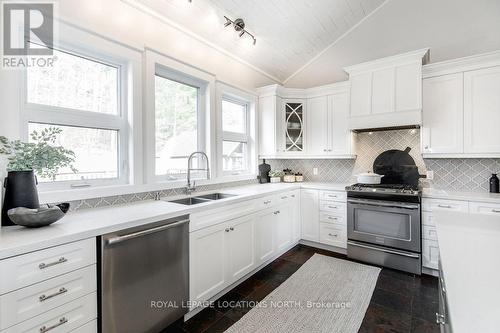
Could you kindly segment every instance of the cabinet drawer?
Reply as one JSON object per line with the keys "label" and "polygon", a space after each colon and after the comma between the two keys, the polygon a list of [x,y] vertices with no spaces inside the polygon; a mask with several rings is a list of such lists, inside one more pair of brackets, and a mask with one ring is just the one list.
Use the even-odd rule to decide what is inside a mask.
{"label": "cabinet drawer", "polygon": [[345,191],[321,191],[319,192],[320,200],[325,200],[336,201],[345,202],[347,198],[347,195]]}
{"label": "cabinet drawer", "polygon": [[56,308],[2,331],[2,333],[41,333],[45,332],[56,333],[61,333],[70,332],[97,318],[97,296],[95,292],[88,295],[68,303]]}
{"label": "cabinet drawer", "polygon": [[328,201],[320,201],[320,211],[329,212],[334,214],[332,215],[341,216],[345,216],[346,214],[346,205],[347,204],[343,203]]}
{"label": "cabinet drawer", "polygon": [[340,216],[326,212],[322,211],[321,213],[320,211],[320,222],[329,223],[333,223],[337,224],[346,225],[346,220],[344,216]]}
{"label": "cabinet drawer", "polygon": [[256,209],[258,210],[263,209],[274,206],[275,205],[278,203],[278,200],[276,195],[270,195],[256,200]]}
{"label": "cabinet drawer", "polygon": [[427,211],[431,212],[437,209],[448,210],[455,211],[468,212],[469,208],[469,203],[466,201],[444,200],[440,199],[424,199],[422,205],[423,211]]}
{"label": "cabinet drawer", "polygon": [[72,333],[97,333],[97,320],[92,320],[92,321],[72,331]]}
{"label": "cabinet drawer", "polygon": [[293,200],[299,197],[298,191],[288,191],[290,192],[286,192],[279,194],[277,194],[278,201],[280,204],[284,202],[289,202],[287,201]]}
{"label": "cabinet drawer", "polygon": [[438,242],[435,240],[422,239],[422,264],[423,266],[428,268],[437,270],[438,269],[439,261],[439,251]]}
{"label": "cabinet drawer", "polygon": [[1,330],[38,315],[81,297],[96,291],[96,282],[97,278],[96,271],[96,265],[92,265],[45,281],[31,286],[20,289],[4,295],[0,296],[0,328]]}
{"label": "cabinet drawer", "polygon": [[436,226],[424,225],[422,227],[422,238],[428,240],[432,240],[437,241],[437,237]]}
{"label": "cabinet drawer", "polygon": [[480,214],[500,216],[500,204],[490,203],[470,202],[470,213],[478,213]]}
{"label": "cabinet drawer", "polygon": [[94,238],[84,240],[58,246],[6,259],[0,261],[0,294],[2,294],[69,272],[96,263],[96,242]]}
{"label": "cabinet drawer", "polygon": [[320,223],[320,243],[331,245],[339,247],[346,248],[347,246],[346,230],[344,226],[327,223]]}

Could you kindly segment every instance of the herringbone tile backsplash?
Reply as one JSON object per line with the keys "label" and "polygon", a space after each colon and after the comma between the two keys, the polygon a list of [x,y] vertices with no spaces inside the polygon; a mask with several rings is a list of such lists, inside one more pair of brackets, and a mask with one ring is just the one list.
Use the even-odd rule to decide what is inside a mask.
{"label": "herringbone tile backsplash", "polygon": [[[283,170],[289,168],[296,172],[303,172],[306,181],[314,181],[344,183],[355,182],[355,175],[368,171],[372,171],[372,166],[376,157],[385,150],[394,149],[404,150],[407,146],[411,148],[410,154],[414,159],[421,174],[425,174],[427,169],[434,171],[434,180],[422,180],[422,186],[457,191],[482,192],[490,190],[488,180],[492,173],[500,172],[500,159],[422,159],[420,149],[420,132],[417,128],[413,130],[399,130],[356,134],[355,140],[355,148],[357,155],[356,160],[327,160],[323,159],[311,160],[286,160],[282,159],[272,160],[266,160],[273,169]],[[313,175],[313,168],[318,168],[318,175]]]}

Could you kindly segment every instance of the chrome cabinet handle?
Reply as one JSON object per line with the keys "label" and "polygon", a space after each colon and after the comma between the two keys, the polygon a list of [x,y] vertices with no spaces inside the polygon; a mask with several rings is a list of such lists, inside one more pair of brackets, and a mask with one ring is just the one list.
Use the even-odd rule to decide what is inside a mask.
{"label": "chrome cabinet handle", "polygon": [[331,194],[327,196],[330,198],[336,198],[339,196],[335,195],[331,195]]}
{"label": "chrome cabinet handle", "polygon": [[62,287],[55,293],[48,295],[43,294],[40,296],[39,297],[39,301],[42,302],[43,302],[49,299],[54,297],[65,293],[69,290],[63,287]]}
{"label": "chrome cabinet handle", "polygon": [[447,209],[452,208],[450,205],[443,205],[439,204],[438,207],[441,208],[449,208]]}
{"label": "chrome cabinet handle", "polygon": [[444,325],[445,323],[445,316],[441,314],[436,312],[436,324],[440,325]]}
{"label": "chrome cabinet handle", "polygon": [[288,197],[289,196],[285,196],[281,197],[281,199],[287,199]]}
{"label": "chrome cabinet handle", "polygon": [[338,206],[328,206],[328,208],[334,209],[338,209]]}
{"label": "chrome cabinet handle", "polygon": [[263,203],[267,205],[267,204],[271,203],[271,200],[267,200],[263,202]]}
{"label": "chrome cabinet handle", "polygon": [[230,231],[234,231],[234,227],[230,227],[229,229]]}
{"label": "chrome cabinet handle", "polygon": [[59,322],[53,325],[47,327],[45,326],[40,327],[39,332],[41,333],[45,333],[54,329],[68,322],[68,319],[64,318],[66,317],[61,317],[59,320]]}
{"label": "chrome cabinet handle", "polygon": [[291,195],[292,198],[295,198],[295,195]]}
{"label": "chrome cabinet handle", "polygon": [[496,213],[500,213],[500,210],[496,209],[492,209],[492,212]]}
{"label": "chrome cabinet handle", "polygon": [[276,215],[280,213],[280,211],[276,211],[272,214]]}
{"label": "chrome cabinet handle", "polygon": [[327,149],[323,149],[324,152],[327,152]]}
{"label": "chrome cabinet handle", "polygon": [[328,235],[334,237],[338,237],[338,234],[333,234],[329,233]]}
{"label": "chrome cabinet handle", "polygon": [[333,220],[339,220],[337,219],[339,218],[335,217],[328,216],[328,219]]}
{"label": "chrome cabinet handle", "polygon": [[49,263],[40,263],[38,267],[40,268],[38,269],[43,269],[56,265],[63,263],[68,261],[69,260],[64,257],[62,257],[57,261]]}
{"label": "chrome cabinet handle", "polygon": [[229,232],[230,230],[231,229],[227,228],[226,227],[225,232]]}

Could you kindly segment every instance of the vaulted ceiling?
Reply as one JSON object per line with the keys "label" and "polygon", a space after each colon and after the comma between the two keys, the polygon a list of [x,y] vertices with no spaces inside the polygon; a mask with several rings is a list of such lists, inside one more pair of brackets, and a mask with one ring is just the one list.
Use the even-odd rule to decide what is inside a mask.
{"label": "vaulted ceiling", "polygon": [[[383,4],[385,0],[191,0],[125,0],[125,2],[136,2],[182,28],[187,30],[266,73],[278,82],[282,82],[365,18],[377,8]],[[258,43],[254,46],[250,37],[246,36],[239,38],[236,32],[230,27],[224,28],[224,15],[232,19],[244,18],[247,30],[256,36]]]}
{"label": "vaulted ceiling", "polygon": [[[456,58],[500,49],[500,0],[256,0],[175,0],[121,0],[139,8],[264,74],[272,81],[292,87],[309,87],[344,80],[348,77],[342,68],[349,65],[426,47],[430,47],[431,62]],[[241,18],[245,20],[247,30],[256,36],[257,44],[253,45],[250,36],[239,37],[232,27],[224,28],[224,15],[232,19]]]}

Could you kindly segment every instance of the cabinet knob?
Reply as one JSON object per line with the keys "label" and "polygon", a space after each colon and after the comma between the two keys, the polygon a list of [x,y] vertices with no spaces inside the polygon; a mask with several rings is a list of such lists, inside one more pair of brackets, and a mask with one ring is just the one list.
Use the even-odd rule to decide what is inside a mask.
{"label": "cabinet knob", "polygon": [[231,229],[227,228],[226,227],[225,232],[229,232],[230,230]]}
{"label": "cabinet knob", "polygon": [[229,229],[230,231],[234,231],[234,227],[230,227]]}

